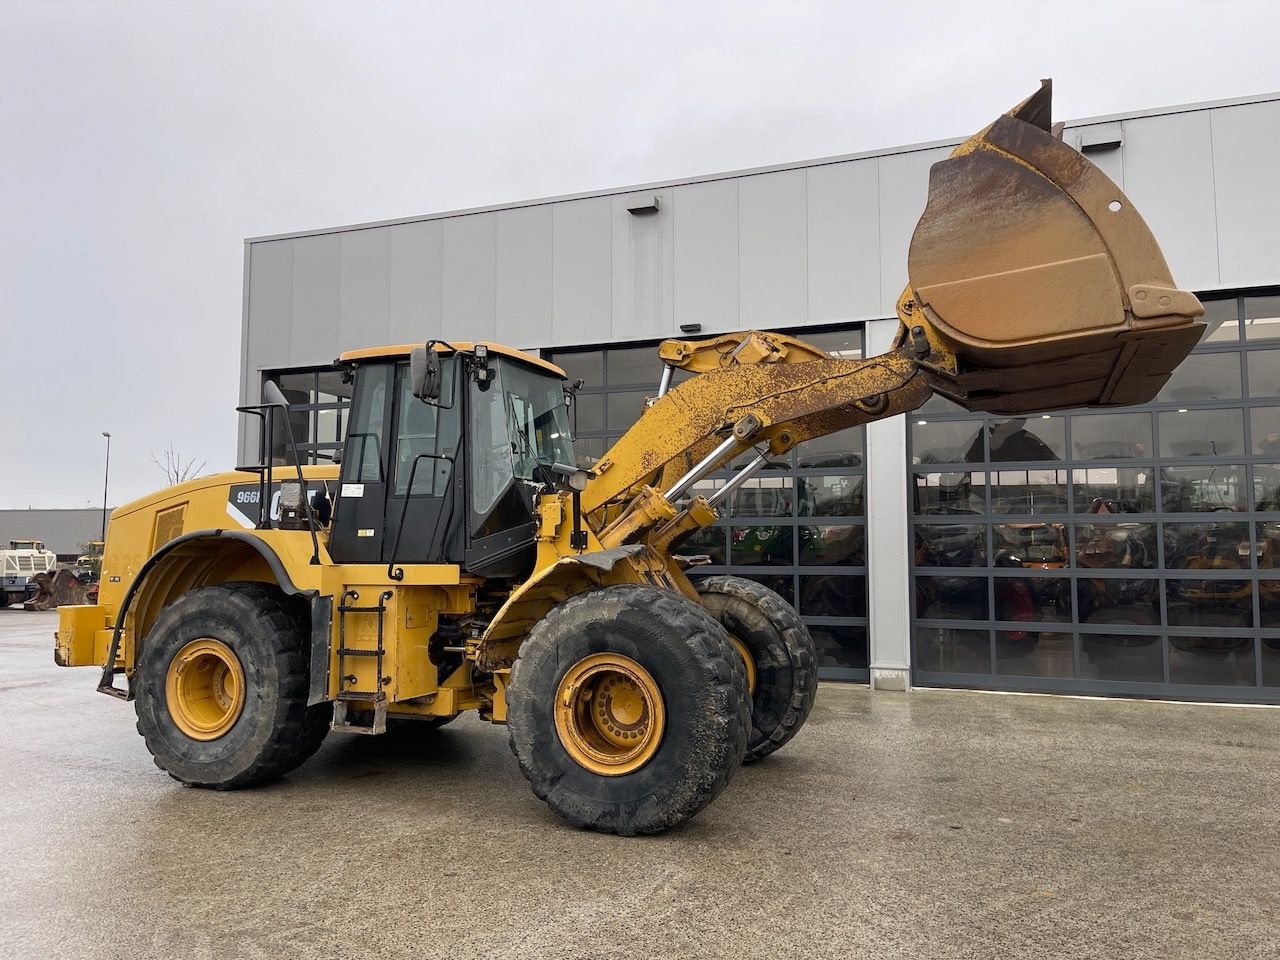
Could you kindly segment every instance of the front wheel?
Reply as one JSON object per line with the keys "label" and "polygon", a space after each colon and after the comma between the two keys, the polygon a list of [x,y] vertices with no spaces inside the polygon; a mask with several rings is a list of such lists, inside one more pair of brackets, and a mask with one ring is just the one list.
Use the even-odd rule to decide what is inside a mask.
{"label": "front wheel", "polygon": [[532,629],[513,667],[507,697],[511,748],[537,796],[578,827],[625,835],[658,833],[690,819],[722,791],[742,761],[750,727],[750,706],[745,669],[723,629],[699,605],[675,592],[648,586],[624,584],[593,590],[557,605]]}
{"label": "front wheel", "polygon": [[331,705],[307,706],[309,684],[303,616],[296,603],[274,587],[258,583],[230,583],[193,589],[165,608],[143,640],[135,677],[137,726],[158,766],[176,779],[194,786],[233,789],[272,780],[303,763],[319,746],[329,728]]}

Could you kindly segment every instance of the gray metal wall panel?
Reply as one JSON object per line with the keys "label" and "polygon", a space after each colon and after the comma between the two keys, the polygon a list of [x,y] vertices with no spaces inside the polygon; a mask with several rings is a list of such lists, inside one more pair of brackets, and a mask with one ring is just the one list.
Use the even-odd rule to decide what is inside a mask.
{"label": "gray metal wall panel", "polygon": [[342,234],[340,282],[339,337],[339,350],[372,346],[389,342],[390,234],[385,230],[363,230]]}
{"label": "gray metal wall panel", "polygon": [[293,265],[292,344],[289,360],[293,365],[330,363],[339,351],[341,276],[341,234],[294,239]]}
{"label": "gray metal wall panel", "polygon": [[255,391],[256,371],[262,367],[288,364],[292,362],[291,349],[294,240],[253,244],[249,272],[249,298],[245,382],[250,395]]}
{"label": "gray metal wall panel", "polygon": [[[674,330],[674,244],[675,232],[672,190],[666,189],[613,197],[612,204],[612,325],[615,337],[669,337]],[[656,197],[659,205],[657,212],[633,214],[628,208],[651,200]]]}
{"label": "gray metal wall panel", "polygon": [[873,159],[833,164],[808,170],[807,198],[808,216],[808,310],[810,323],[821,323],[860,320],[881,315],[878,162]]}
{"label": "gray metal wall panel", "polygon": [[1275,227],[1280,220],[1280,186],[1276,177],[1277,153],[1280,149],[1280,102],[1272,102],[1214,110],[1211,116],[1219,238],[1220,273],[1222,285],[1245,285],[1275,283],[1280,279],[1280,235]]}
{"label": "gray metal wall panel", "polygon": [[676,327],[694,323],[701,324],[704,335],[739,329],[738,181],[731,179],[677,187],[673,201],[675,225],[674,280],[674,310]]}
{"label": "gray metal wall panel", "polygon": [[890,316],[895,313],[896,303],[907,281],[907,255],[914,226],[926,204],[928,189],[928,172],[931,165],[949,155],[950,148],[934,149],[879,158],[880,256],[880,316]]}
{"label": "gray metal wall panel", "polygon": [[495,331],[496,291],[496,215],[491,213],[447,219],[443,224],[443,301],[442,334],[444,338],[471,341],[493,339]]}
{"label": "gray metal wall panel", "polygon": [[443,234],[441,221],[426,221],[383,228],[389,236],[389,342],[396,343],[424,341],[442,335]]}
{"label": "gray metal wall panel", "polygon": [[1179,285],[1193,289],[1215,287],[1219,282],[1212,146],[1209,112],[1198,112],[1146,118],[1124,124],[1124,163],[1128,184],[1125,192],[1154,232]]}
{"label": "gray metal wall panel", "polygon": [[1128,124],[1118,123],[1092,125],[1066,131],[1063,138],[1065,142],[1077,149],[1084,143],[1099,143],[1117,136],[1123,139],[1121,148],[1094,151],[1088,154],[1089,160],[1123,190],[1126,190],[1126,175],[1129,157],[1129,141],[1130,129]]}
{"label": "gray metal wall panel", "polygon": [[553,293],[552,345],[599,342],[602,337],[624,336],[623,331],[614,331],[612,323],[612,204],[608,197],[557,203],[553,207],[553,260],[552,271]]}
{"label": "gray metal wall panel", "polygon": [[738,202],[739,252],[739,322],[742,327],[763,328],[792,325],[807,322],[807,215],[805,170],[794,170],[744,178],[739,184]]}
{"label": "gray metal wall panel", "polygon": [[[81,556],[83,544],[100,539],[103,510],[99,507],[59,509],[0,509],[0,544],[7,549],[10,539],[41,539],[48,549],[61,556]],[[158,480],[154,486],[159,489],[163,481]],[[115,507],[108,507],[108,515]]]}
{"label": "gray metal wall panel", "polygon": [[496,341],[516,346],[536,346],[550,342],[552,328],[552,288],[553,244],[552,207],[536,206],[503,211],[496,215],[497,264],[496,269]]}

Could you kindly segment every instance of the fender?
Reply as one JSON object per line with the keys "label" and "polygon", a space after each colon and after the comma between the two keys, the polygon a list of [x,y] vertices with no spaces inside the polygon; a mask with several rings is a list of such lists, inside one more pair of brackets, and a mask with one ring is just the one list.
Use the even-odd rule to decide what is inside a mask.
{"label": "fender", "polygon": [[327,650],[329,603],[317,603],[330,598],[320,598],[316,590],[301,590],[296,587],[276,552],[260,538],[247,531],[219,529],[195,530],[179,536],[168,542],[144,562],[128,588],[116,614],[111,640],[98,687],[99,692],[127,701],[135,699],[132,678],[127,676],[128,686],[123,690],[113,685],[122,630],[133,600],[149,574],[168,556],[181,546],[198,540],[229,540],[247,544],[260,554],[271,570],[280,588],[288,595],[302,596],[308,599],[313,613],[312,645],[314,661],[315,649],[316,619],[325,620],[324,646]]}

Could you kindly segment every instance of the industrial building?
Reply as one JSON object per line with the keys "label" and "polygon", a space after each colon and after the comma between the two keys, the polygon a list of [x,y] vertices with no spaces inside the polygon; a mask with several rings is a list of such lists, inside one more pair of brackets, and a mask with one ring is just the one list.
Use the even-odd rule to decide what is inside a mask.
{"label": "industrial building", "polygon": [[7,546],[11,540],[33,539],[42,541],[50,551],[55,552],[60,563],[71,563],[85,553],[85,543],[101,540],[104,515],[103,507],[90,508],[48,509],[0,509],[0,547]]}
{"label": "industrial building", "polygon": [[[819,643],[824,677],[866,682],[885,690],[927,685],[1280,703],[1280,232],[1280,195],[1273,159],[1280,146],[1280,93],[1068,122],[1063,136],[1117,182],[1149,222],[1181,287],[1199,292],[1207,308],[1207,335],[1153,403],[1142,407],[1015,418],[972,415],[936,397],[915,413],[801,445],[736,494],[725,517],[684,549],[712,556],[712,568],[762,580],[795,604]],[[586,382],[577,409],[577,450],[588,464],[635,420],[660,377],[655,345],[665,337],[697,338],[747,328],[786,330],[848,357],[883,352],[897,327],[893,306],[905,283],[909,235],[925,203],[928,169],[956,140],[527,202],[246,240],[240,401],[257,402],[264,379],[275,379],[295,404],[293,423],[308,459],[332,457],[343,434],[346,389],[331,364],[344,348],[431,339],[492,340],[539,352]],[[252,459],[253,438],[242,425],[241,460]]]}

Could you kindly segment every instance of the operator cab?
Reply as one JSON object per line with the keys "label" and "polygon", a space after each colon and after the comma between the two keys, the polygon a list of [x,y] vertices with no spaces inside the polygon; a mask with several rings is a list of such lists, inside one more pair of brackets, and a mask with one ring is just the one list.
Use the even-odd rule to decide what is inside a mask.
{"label": "operator cab", "polygon": [[431,386],[423,387],[423,372],[410,362],[411,346],[352,351],[339,360],[354,377],[352,403],[329,544],[332,559],[344,563],[452,563],[482,577],[523,577],[532,570],[536,551],[536,507],[538,494],[554,487],[565,466],[575,464],[563,370],[532,355],[496,345],[432,342]]}

